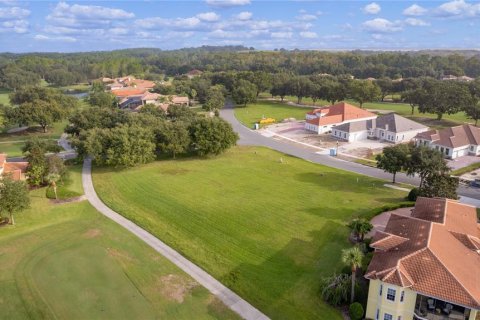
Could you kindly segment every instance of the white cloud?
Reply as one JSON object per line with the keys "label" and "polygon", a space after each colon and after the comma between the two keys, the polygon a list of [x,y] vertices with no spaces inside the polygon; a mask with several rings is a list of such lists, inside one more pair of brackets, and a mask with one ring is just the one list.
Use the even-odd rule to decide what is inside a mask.
{"label": "white cloud", "polygon": [[406,19],[405,20],[405,24],[409,25],[410,26],[427,26],[431,25],[423,20],[415,18],[408,18]]}
{"label": "white cloud", "polygon": [[416,4],[414,4],[404,10],[403,13],[404,15],[409,16],[419,16],[424,15],[427,11],[428,10]]}
{"label": "white cloud", "polygon": [[241,6],[250,4],[252,2],[249,0],[206,0],[205,2],[209,5],[219,7],[226,7]]}
{"label": "white cloud", "polygon": [[381,11],[381,7],[377,3],[373,2],[367,5],[363,8],[363,12],[367,14],[377,14]]}
{"label": "white cloud", "polygon": [[0,23],[0,32],[4,33],[5,32],[12,32],[20,34],[28,32],[29,22],[25,20],[9,20],[1,22]]}
{"label": "white cloud", "polygon": [[54,41],[71,42],[75,42],[77,41],[75,38],[66,36],[54,37],[41,34],[38,34],[34,36],[34,39],[38,41]]}
{"label": "white cloud", "polygon": [[201,20],[196,17],[183,18],[169,19],[158,17],[149,18],[141,19],[135,21],[135,25],[138,27],[148,29],[195,29],[201,26]]}
{"label": "white cloud", "polygon": [[30,11],[29,10],[17,7],[9,7],[5,8],[0,8],[0,19],[11,20],[20,19],[28,17],[30,15]]}
{"label": "white cloud", "polygon": [[317,38],[318,36],[316,32],[314,32],[304,31],[299,33],[302,38],[313,39],[313,38]]}
{"label": "white cloud", "polygon": [[292,32],[273,32],[270,34],[272,38],[283,39],[285,39],[292,38],[293,34]]}
{"label": "white cloud", "polygon": [[234,18],[243,21],[250,20],[252,18],[253,14],[251,12],[245,11],[244,12],[240,12],[240,13],[234,16]]}
{"label": "white cloud", "polygon": [[473,4],[466,2],[463,0],[452,0],[454,1],[447,2],[441,5],[434,10],[434,14],[441,17],[475,17],[480,16],[480,3]]}
{"label": "white cloud", "polygon": [[210,22],[214,22],[219,20],[220,18],[220,16],[214,12],[206,12],[204,13],[200,13],[196,15],[196,17],[203,21]]}
{"label": "white cloud", "polygon": [[397,32],[402,30],[400,23],[396,22],[392,22],[386,19],[380,18],[376,18],[371,20],[365,21],[362,25],[362,27],[367,31],[373,33],[388,33]]}
{"label": "white cloud", "polygon": [[312,21],[317,19],[317,16],[316,15],[308,14],[302,14],[298,16],[297,15],[296,19],[302,21]]}
{"label": "white cloud", "polygon": [[18,1],[16,0],[0,0],[0,4],[8,6],[13,6],[18,4]]}
{"label": "white cloud", "polygon": [[134,18],[134,14],[121,9],[117,9],[100,6],[80,5],[76,4],[70,5],[64,2],[60,2],[53,10],[51,14],[47,16],[47,20],[55,21],[60,23],[65,22],[86,21],[113,20]]}

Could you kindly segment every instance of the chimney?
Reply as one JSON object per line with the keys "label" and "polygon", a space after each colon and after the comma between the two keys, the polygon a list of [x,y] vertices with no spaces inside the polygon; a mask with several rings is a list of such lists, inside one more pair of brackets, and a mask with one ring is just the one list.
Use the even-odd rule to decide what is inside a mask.
{"label": "chimney", "polygon": [[389,126],[387,123],[385,126],[385,130],[388,131],[389,130]]}

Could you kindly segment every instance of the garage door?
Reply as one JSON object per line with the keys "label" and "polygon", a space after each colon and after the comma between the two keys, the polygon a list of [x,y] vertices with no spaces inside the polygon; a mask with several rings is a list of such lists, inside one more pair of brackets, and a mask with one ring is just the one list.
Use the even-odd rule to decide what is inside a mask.
{"label": "garage door", "polygon": [[464,150],[458,150],[457,153],[457,157],[461,157],[462,156],[467,155],[467,151],[468,153],[467,149],[462,149]]}

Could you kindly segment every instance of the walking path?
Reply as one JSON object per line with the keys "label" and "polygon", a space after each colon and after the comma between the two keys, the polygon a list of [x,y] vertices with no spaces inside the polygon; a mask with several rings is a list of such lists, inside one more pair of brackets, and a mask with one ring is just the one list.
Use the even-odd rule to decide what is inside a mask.
{"label": "walking path", "polygon": [[155,250],[188,274],[223,302],[228,307],[240,315],[242,318],[250,320],[265,320],[269,318],[232,291],[219,282],[206,272],[188,260],[173,249],[148,232],[106,206],[97,195],[94,188],[91,173],[91,159],[86,159],[83,164],[82,181],[85,195],[90,203],[101,213],[134,234]]}

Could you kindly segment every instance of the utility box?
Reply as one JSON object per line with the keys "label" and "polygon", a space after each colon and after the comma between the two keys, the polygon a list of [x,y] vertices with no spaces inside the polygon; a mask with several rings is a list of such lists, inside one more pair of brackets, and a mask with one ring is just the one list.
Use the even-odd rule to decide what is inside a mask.
{"label": "utility box", "polygon": [[254,130],[258,130],[259,128],[259,124],[257,123],[255,123],[253,128]]}
{"label": "utility box", "polygon": [[337,156],[337,149],[335,148],[331,148],[330,151],[330,156]]}

